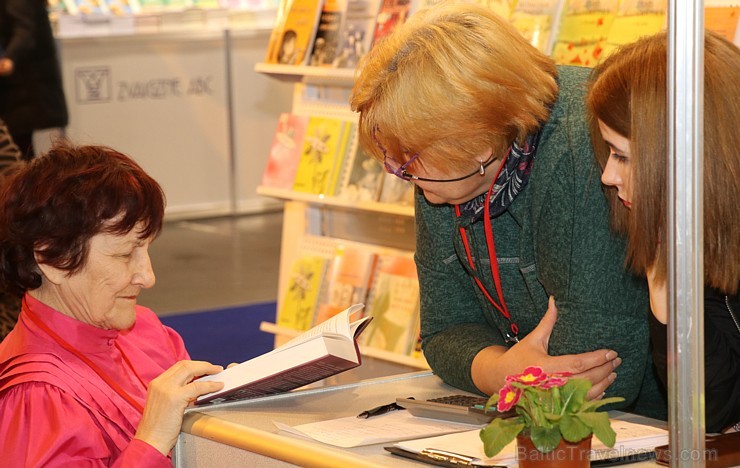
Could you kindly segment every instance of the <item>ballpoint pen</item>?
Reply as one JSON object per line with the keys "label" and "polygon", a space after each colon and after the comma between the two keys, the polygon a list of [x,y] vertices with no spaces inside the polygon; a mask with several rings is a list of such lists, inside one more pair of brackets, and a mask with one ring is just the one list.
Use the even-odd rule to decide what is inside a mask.
{"label": "ballpoint pen", "polygon": [[[392,403],[378,406],[368,410],[364,411],[357,415],[357,419],[358,418],[366,419],[371,417],[381,415],[393,411],[406,409],[395,402]],[[411,396],[410,399],[414,399]]]}

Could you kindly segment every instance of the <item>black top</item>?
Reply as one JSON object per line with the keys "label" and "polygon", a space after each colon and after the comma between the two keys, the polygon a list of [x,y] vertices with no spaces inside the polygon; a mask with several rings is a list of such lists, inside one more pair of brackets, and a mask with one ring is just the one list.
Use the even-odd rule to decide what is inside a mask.
{"label": "black top", "polygon": [[[707,432],[718,432],[740,421],[740,295],[727,296],[712,288],[705,287],[704,323],[705,357],[705,374],[706,428]],[[667,385],[667,326],[660,323],[650,313],[650,329],[653,346],[652,350],[654,363],[665,389]]]}
{"label": "black top", "polygon": [[66,126],[68,122],[68,114],[62,86],[62,80],[55,42],[46,6],[48,0],[0,0],[0,47],[4,57],[14,60],[14,72],[8,76],[0,77],[0,117],[4,120],[12,134],[29,133],[35,130]]}

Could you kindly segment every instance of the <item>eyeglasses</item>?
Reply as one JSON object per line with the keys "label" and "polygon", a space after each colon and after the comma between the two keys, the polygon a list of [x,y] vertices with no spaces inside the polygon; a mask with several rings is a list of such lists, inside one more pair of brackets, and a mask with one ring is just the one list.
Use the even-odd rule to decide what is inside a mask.
{"label": "eyeglasses", "polygon": [[386,171],[391,174],[406,181],[420,181],[446,183],[451,182],[455,182],[467,179],[477,174],[481,176],[485,174],[485,169],[497,159],[492,155],[484,164],[482,161],[480,167],[470,174],[455,178],[447,179],[435,179],[422,177],[411,174],[405,169],[421,155],[418,152],[414,154],[404,163],[400,163],[387,154],[387,151],[376,137],[377,128],[373,130],[373,138],[375,143],[381,151],[384,157],[383,163]]}

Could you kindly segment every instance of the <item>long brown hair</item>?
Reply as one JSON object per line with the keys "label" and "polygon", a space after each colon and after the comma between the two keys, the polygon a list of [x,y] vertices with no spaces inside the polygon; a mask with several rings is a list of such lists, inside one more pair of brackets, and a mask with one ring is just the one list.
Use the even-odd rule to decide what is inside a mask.
{"label": "long brown hair", "polygon": [[[633,271],[644,275],[649,267],[655,266],[657,282],[665,281],[667,268],[666,215],[667,94],[667,38],[664,32],[622,47],[593,70],[587,102],[591,117],[591,131],[596,157],[603,170],[610,153],[598,130],[598,120],[629,140],[632,195],[632,208],[628,210],[618,202],[615,188],[605,188],[612,206],[611,219],[613,228],[627,236],[628,246],[626,261]],[[715,33],[707,32],[705,38],[703,211],[704,215],[704,268],[706,284],[729,294],[736,294],[740,281],[740,216],[738,212],[740,167],[739,163],[740,133],[737,129],[737,120],[740,116],[740,50],[731,43]]]}

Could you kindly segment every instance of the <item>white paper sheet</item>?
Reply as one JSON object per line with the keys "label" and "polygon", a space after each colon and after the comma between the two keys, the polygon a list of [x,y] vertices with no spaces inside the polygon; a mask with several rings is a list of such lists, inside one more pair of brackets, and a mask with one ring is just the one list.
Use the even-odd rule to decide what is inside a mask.
{"label": "white paper sheet", "polygon": [[328,444],[345,448],[414,439],[475,429],[476,433],[480,430],[480,426],[415,417],[407,411],[394,411],[383,415],[371,417],[366,419],[358,418],[354,416],[305,424],[292,427],[276,421],[272,421],[280,430]]}

